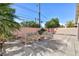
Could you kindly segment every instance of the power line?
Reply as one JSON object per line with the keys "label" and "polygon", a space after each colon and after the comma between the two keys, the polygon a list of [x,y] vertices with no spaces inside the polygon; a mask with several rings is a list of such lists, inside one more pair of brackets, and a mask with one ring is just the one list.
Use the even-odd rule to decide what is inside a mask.
{"label": "power line", "polygon": [[[35,13],[37,12],[31,9],[27,8],[27,7],[23,7],[23,6],[22,7],[17,5],[13,5],[22,9],[26,10],[27,9],[27,10],[29,10]],[[21,17],[26,19],[31,19],[31,18],[27,18],[22,16],[17,16],[18,19],[20,19],[20,20],[25,20],[20,18]],[[26,9],[25,8],[26,8]]]}
{"label": "power line", "polygon": [[20,18],[20,17],[24,19],[25,18],[26,19],[30,19],[32,18],[27,18],[23,16],[16,16]]}
{"label": "power line", "polygon": [[13,5],[16,6],[25,10],[32,11],[30,12],[38,13],[38,12],[27,7],[22,6],[20,5],[21,6],[17,5]]}
{"label": "power line", "polygon": [[[39,12],[31,9],[23,6],[15,5],[16,6],[25,10],[27,10],[35,13],[39,13]],[[47,17],[41,13],[42,16],[46,19],[47,19]]]}
{"label": "power line", "polygon": [[[15,18],[20,20],[27,20],[27,19],[33,20],[31,18],[27,18],[22,16],[16,16]],[[22,17],[20,18],[20,17]],[[23,19],[22,18],[23,18]],[[25,18],[25,19],[24,18]]]}

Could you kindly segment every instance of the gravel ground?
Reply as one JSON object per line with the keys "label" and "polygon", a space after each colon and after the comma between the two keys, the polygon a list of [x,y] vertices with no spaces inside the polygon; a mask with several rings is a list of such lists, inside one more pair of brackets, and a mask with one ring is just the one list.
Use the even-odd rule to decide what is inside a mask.
{"label": "gravel ground", "polygon": [[[6,49],[7,52],[6,52],[6,54],[4,54],[5,56],[67,56],[67,55],[69,56],[70,55],[70,56],[73,55],[74,56],[74,55],[78,55],[79,54],[78,51],[77,51],[78,49],[76,49],[77,47],[76,46],[78,45],[78,43],[76,43],[74,48],[74,43],[75,41],[72,40],[72,42],[71,41],[68,41],[68,42],[71,42],[68,44],[63,42],[63,41],[60,40],[44,40],[39,42],[34,42],[32,44],[29,44],[29,45],[15,46],[11,48]],[[76,48],[75,48],[76,47]],[[76,52],[75,51],[76,51]]]}
{"label": "gravel ground", "polygon": [[[5,56],[78,56],[79,54],[79,45],[78,47],[79,43],[79,40],[78,42],[77,37],[76,33],[77,33],[75,29],[63,29],[65,30],[59,29],[59,31],[55,34],[54,35],[52,39],[50,41],[49,39],[47,40],[38,41],[31,43],[33,44],[24,45],[20,43],[21,44],[15,44],[15,42],[13,46],[11,45],[13,47],[7,47],[6,52],[4,55]],[[70,33],[70,34],[74,34],[72,35],[66,35]]]}
{"label": "gravel ground", "polygon": [[[8,56],[46,56],[59,55],[64,55],[63,52],[60,52],[62,48],[63,49],[65,46],[66,45],[59,40],[42,40],[44,41],[37,42],[33,42],[32,44],[20,46],[20,47],[15,46],[11,48],[6,49],[6,51],[7,51],[5,55]],[[60,42],[60,43],[59,44],[59,42]]]}

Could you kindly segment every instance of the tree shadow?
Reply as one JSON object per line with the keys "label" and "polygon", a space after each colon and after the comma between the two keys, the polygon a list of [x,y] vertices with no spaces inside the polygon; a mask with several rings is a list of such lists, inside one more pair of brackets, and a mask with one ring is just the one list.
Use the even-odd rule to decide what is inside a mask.
{"label": "tree shadow", "polygon": [[[47,53],[51,54],[50,53],[53,55],[53,53],[57,52],[61,51],[60,52],[64,53],[64,51],[62,51],[61,47],[65,48],[64,47],[67,45],[60,40],[41,40],[43,41],[38,41],[34,42],[31,44],[24,46],[25,45],[21,46],[22,47],[20,49],[13,51],[8,52],[10,53],[5,53],[4,56],[13,56],[17,54],[20,56],[19,53],[22,53],[21,56],[37,56],[38,55],[43,56]],[[20,46],[16,46],[19,47],[20,47]],[[24,54],[23,52],[25,52]],[[13,46],[12,45],[12,47],[13,47]]]}
{"label": "tree shadow", "polygon": [[[43,40],[39,42],[34,42],[33,45],[32,43],[30,47],[27,47],[32,50],[32,54],[31,51],[29,52],[32,56],[36,56],[38,52],[40,55],[44,55],[46,52],[51,53],[56,52],[60,52],[64,53],[64,51],[62,51],[61,47],[65,48],[64,47],[67,45],[62,42],[63,41],[57,40]],[[27,50],[26,52],[28,52]],[[26,47],[26,49],[27,49],[27,48]],[[41,54],[41,52],[42,52],[42,53]]]}
{"label": "tree shadow", "polygon": [[13,56],[20,53],[24,52],[24,47],[21,47],[20,49],[12,51],[9,52],[4,54],[4,56]]}

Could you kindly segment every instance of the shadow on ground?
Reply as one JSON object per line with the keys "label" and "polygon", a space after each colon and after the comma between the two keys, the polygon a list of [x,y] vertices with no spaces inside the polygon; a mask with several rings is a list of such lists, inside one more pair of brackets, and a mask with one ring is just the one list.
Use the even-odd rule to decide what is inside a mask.
{"label": "shadow on ground", "polygon": [[[55,53],[61,53],[63,55],[64,52],[61,50],[67,45],[60,40],[43,40],[41,41],[37,42],[39,41],[34,42],[31,44],[19,46],[16,47],[19,48],[19,47],[21,48],[13,51],[8,52],[10,53],[6,53],[3,55],[8,56],[17,56],[15,55],[22,56],[46,56],[50,55],[48,56],[55,55]],[[13,47],[13,46],[12,45],[12,47]],[[14,47],[15,47],[15,46],[14,45]]]}

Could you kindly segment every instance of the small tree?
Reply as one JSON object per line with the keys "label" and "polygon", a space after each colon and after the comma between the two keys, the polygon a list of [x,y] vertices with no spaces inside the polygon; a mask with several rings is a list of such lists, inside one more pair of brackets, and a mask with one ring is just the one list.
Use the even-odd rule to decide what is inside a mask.
{"label": "small tree", "polygon": [[59,27],[60,26],[59,21],[59,19],[57,18],[52,18],[50,21],[46,22],[45,26],[47,27],[45,28],[52,28]]}
{"label": "small tree", "polygon": [[75,22],[74,24],[73,20],[69,20],[71,21],[67,21],[66,25],[69,29],[70,28],[75,26]]}

